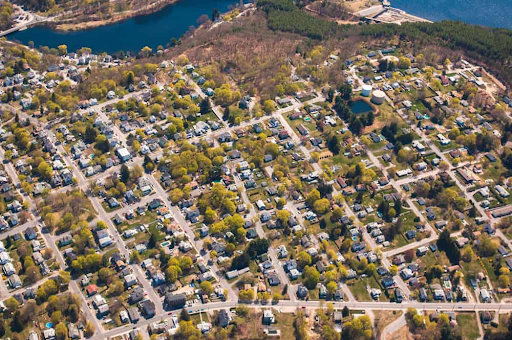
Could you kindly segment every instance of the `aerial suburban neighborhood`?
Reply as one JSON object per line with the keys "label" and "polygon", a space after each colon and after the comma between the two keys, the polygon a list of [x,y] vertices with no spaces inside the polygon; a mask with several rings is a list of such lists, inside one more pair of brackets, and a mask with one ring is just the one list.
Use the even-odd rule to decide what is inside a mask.
{"label": "aerial suburban neighborhood", "polygon": [[[336,43],[299,43],[292,57],[279,59],[279,65],[247,66],[243,73],[228,63],[198,59],[197,48],[208,50],[206,44],[189,50],[143,49],[134,57],[92,52],[88,47],[69,52],[64,44],[55,49],[37,49],[4,40],[0,41],[0,280],[0,338],[37,340],[70,339],[255,339],[259,338],[336,339],[509,339],[512,334],[512,101],[508,87],[483,64],[463,56],[419,52],[392,39],[357,44],[351,51]],[[236,25],[236,20],[254,20],[289,1],[263,0],[256,5],[240,5],[197,34],[207,34]]]}

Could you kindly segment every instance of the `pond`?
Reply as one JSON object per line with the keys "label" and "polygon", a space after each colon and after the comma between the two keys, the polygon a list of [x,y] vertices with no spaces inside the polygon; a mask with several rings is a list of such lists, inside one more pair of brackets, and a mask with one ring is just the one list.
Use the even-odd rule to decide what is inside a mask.
{"label": "pond", "polygon": [[353,113],[356,114],[360,114],[369,112],[373,111],[373,110],[372,106],[365,101],[363,100],[355,100],[350,104],[350,108]]}
{"label": "pond", "polygon": [[8,40],[14,40],[26,44],[33,42],[35,47],[46,46],[55,48],[62,44],[67,45],[69,51],[75,51],[83,47],[89,47],[96,53],[104,52],[111,53],[122,51],[139,52],[144,46],[148,46],[155,50],[159,44],[165,47],[173,38],[179,38],[192,26],[196,26],[198,18],[204,14],[211,16],[213,9],[217,8],[222,12],[227,12],[233,4],[238,3],[237,0],[180,0],[175,3],[165,7],[159,11],[151,14],[139,16],[108,25],[85,30],[64,32],[54,30],[48,27],[38,26],[14,33],[7,36]]}

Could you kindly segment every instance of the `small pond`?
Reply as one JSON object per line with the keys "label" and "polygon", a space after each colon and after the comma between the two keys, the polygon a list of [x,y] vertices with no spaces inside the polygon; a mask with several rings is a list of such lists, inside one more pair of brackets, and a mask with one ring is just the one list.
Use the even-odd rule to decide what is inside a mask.
{"label": "small pond", "polygon": [[355,100],[350,104],[350,108],[353,113],[356,114],[360,114],[369,112],[374,110],[373,109],[372,106],[365,101],[363,100]]}

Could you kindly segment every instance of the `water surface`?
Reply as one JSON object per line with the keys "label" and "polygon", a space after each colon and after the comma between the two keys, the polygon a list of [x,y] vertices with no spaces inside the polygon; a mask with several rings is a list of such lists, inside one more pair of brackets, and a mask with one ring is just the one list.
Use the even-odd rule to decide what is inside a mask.
{"label": "water surface", "polygon": [[168,6],[155,13],[136,17],[113,24],[85,30],[69,32],[56,31],[47,27],[39,26],[11,34],[7,38],[11,40],[16,40],[26,44],[32,41],[36,47],[42,46],[55,47],[62,44],[67,45],[69,51],[75,51],[83,47],[90,47],[95,53],[104,52],[113,53],[121,50],[135,52],[146,46],[156,49],[158,45],[166,46],[174,38],[179,38],[192,26],[197,26],[197,20],[201,15],[205,14],[211,17],[212,12],[216,8],[225,13],[235,3],[240,3],[236,0],[181,0],[176,3]]}
{"label": "water surface", "polygon": [[355,100],[350,104],[350,108],[353,113],[356,114],[360,114],[369,112],[373,110],[371,106],[364,100]]}
{"label": "water surface", "polygon": [[512,29],[512,0],[390,0],[392,7],[404,10],[408,13],[434,21],[449,20],[458,20],[472,24]]}

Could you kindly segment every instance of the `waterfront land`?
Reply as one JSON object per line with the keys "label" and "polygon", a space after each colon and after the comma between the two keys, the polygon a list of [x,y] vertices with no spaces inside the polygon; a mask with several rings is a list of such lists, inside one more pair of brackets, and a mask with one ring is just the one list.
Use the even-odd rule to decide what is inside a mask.
{"label": "waterfront land", "polygon": [[145,15],[156,12],[167,6],[168,6],[180,0],[155,0],[151,1],[127,1],[125,5],[122,1],[116,1],[114,7],[90,9],[86,9],[79,7],[65,11],[64,14],[60,15],[58,20],[53,23],[52,28],[64,31],[73,31],[93,28],[111,24],[124,20],[138,16]]}

